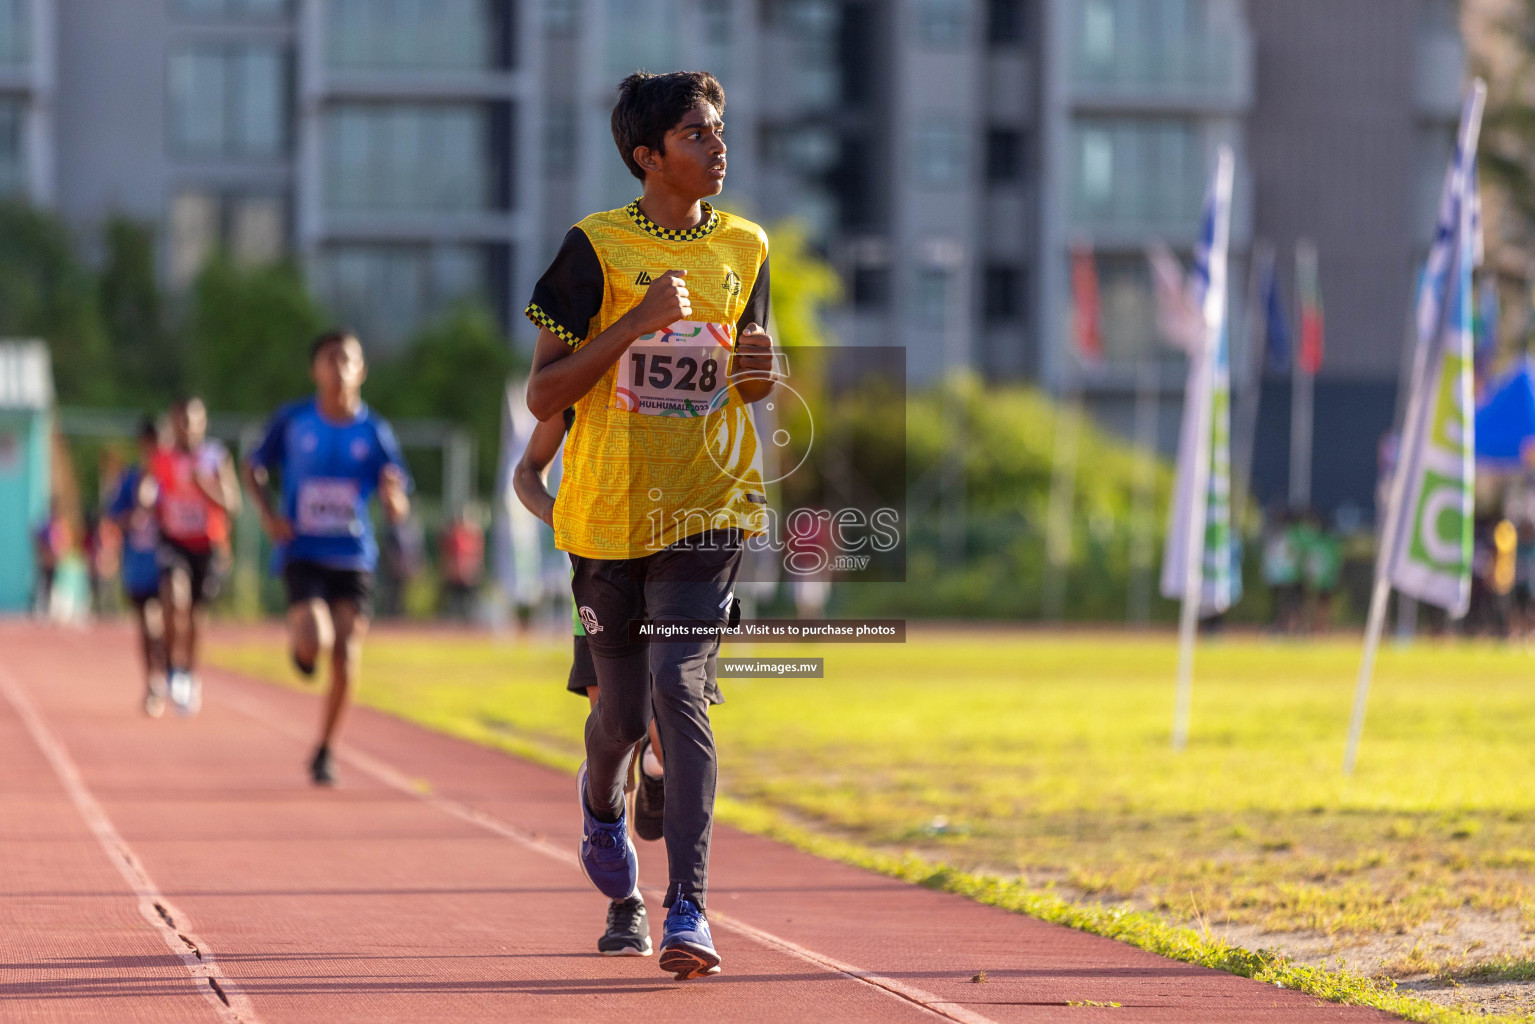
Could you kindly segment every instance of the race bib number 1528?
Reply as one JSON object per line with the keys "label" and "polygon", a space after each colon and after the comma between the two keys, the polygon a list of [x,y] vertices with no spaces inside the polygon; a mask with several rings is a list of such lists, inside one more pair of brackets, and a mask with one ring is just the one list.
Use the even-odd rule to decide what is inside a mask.
{"label": "race bib number 1528", "polygon": [[613,408],[639,414],[688,418],[704,416],[728,401],[728,362],[733,344],[733,328],[727,324],[679,321],[666,330],[642,336],[632,343],[618,367]]}

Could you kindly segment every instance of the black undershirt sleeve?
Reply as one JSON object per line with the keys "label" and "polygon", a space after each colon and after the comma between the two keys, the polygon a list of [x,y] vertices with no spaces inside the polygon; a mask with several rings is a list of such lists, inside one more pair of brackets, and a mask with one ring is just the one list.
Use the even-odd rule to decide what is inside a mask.
{"label": "black undershirt sleeve", "polygon": [[754,285],[736,325],[737,337],[741,335],[748,324],[754,323],[765,332],[768,328],[768,321],[770,302],[770,272],[768,256],[764,256],[755,279]]}
{"label": "black undershirt sleeve", "polygon": [[573,227],[566,235],[553,261],[534,287],[532,301],[524,312],[532,322],[551,331],[573,348],[586,339],[592,319],[599,313],[604,296],[605,282],[602,267],[589,238],[579,227]]}

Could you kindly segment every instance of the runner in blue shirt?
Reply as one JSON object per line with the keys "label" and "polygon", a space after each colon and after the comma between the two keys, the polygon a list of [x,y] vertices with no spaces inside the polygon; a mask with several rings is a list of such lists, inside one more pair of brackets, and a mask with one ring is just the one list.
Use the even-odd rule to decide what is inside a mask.
{"label": "runner in blue shirt", "polygon": [[[248,456],[243,474],[246,489],[260,511],[263,527],[278,549],[276,555],[287,587],[289,636],[293,661],[301,673],[311,677],[319,660],[328,653],[331,661],[331,683],[318,746],[309,768],[315,785],[336,784],[331,748],[358,676],[362,641],[370,621],[378,550],[367,507],[376,490],[387,519],[398,523],[409,514],[409,475],[391,427],[362,402],[360,391],[368,371],[360,341],[349,331],[330,331],[316,339],[311,348],[311,376],[317,386],[315,396],[281,408],[270,421],[260,446]],[[274,471],[280,476],[280,504],[273,507],[268,488]]]}
{"label": "runner in blue shirt", "polygon": [[125,470],[107,509],[107,515],[117,524],[123,535],[121,579],[125,594],[134,609],[139,629],[145,674],[144,711],[152,717],[159,717],[165,710],[167,663],[162,609],[159,597],[161,578],[157,555],[160,536],[155,512],[140,500],[141,485],[160,447],[160,432],[153,418],[145,417],[138,432],[139,462]]}

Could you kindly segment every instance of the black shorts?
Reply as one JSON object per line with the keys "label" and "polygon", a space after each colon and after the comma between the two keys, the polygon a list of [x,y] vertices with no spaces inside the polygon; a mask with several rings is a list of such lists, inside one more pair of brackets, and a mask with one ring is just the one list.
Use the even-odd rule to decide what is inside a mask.
{"label": "black shorts", "polygon": [[[567,691],[585,697],[589,687],[598,685],[587,638],[584,634],[575,634],[573,638],[573,658],[567,684]],[[708,695],[710,705],[718,705],[724,703],[724,697],[718,685],[717,674],[717,658],[712,654],[707,661]]]}
{"label": "black shorts", "polygon": [[289,606],[319,599],[332,606],[344,602],[354,606],[358,614],[365,618],[372,618],[374,603],[374,575],[369,571],[327,567],[313,562],[294,560],[284,564],[284,578]]}
{"label": "black shorts", "polygon": [[220,550],[195,551],[169,540],[162,539],[157,549],[157,559],[163,581],[165,576],[179,572],[185,572],[190,580],[193,606],[210,603],[216,599],[221,591],[228,568],[227,560]]}

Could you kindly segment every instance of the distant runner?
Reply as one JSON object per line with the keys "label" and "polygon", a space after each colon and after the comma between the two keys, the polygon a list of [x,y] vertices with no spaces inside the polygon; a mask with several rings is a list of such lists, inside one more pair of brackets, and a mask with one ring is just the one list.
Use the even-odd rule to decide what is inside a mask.
{"label": "distant runner", "polygon": [[205,607],[218,596],[230,562],[229,521],[239,508],[239,489],[229,452],[220,442],[206,438],[207,412],[202,399],[193,397],[177,401],[170,410],[172,445],[155,453],[148,478],[141,487],[141,503],[154,507],[161,538],[157,550],[168,659],[168,697],[179,712],[193,715],[201,705],[201,686],[195,674]]}
{"label": "distant runner", "polygon": [[[360,390],[368,372],[360,340],[348,331],[332,331],[318,337],[311,346],[310,372],[317,388],[314,396],[283,407],[270,419],[263,440],[246,462],[242,480],[261,513],[262,526],[277,547],[276,560],[286,584],[288,604],[287,622],[293,663],[305,677],[312,676],[321,657],[330,658],[330,684],[317,747],[308,767],[314,784],[329,786],[337,782],[332,749],[359,674],[361,647],[373,612],[374,576],[380,554],[367,508],[376,490],[386,518],[397,524],[408,516],[410,480],[399,445],[389,424],[363,404]],[[280,478],[280,504],[272,506],[269,488],[274,471]]]}
{"label": "distant runner", "polygon": [[154,513],[140,504],[139,491],[160,449],[159,428],[153,419],[145,417],[138,432],[139,461],[124,471],[115,494],[107,507],[107,515],[118,525],[123,537],[120,571],[124,593],[133,608],[139,630],[145,675],[144,711],[151,717],[159,717],[164,712],[167,692],[167,666],[163,607],[160,601],[160,574],[157,557],[160,536]]}

